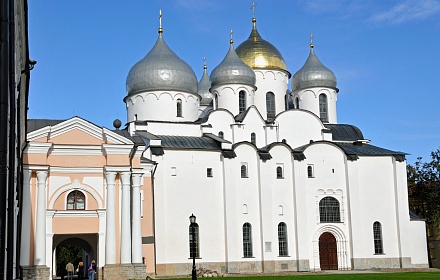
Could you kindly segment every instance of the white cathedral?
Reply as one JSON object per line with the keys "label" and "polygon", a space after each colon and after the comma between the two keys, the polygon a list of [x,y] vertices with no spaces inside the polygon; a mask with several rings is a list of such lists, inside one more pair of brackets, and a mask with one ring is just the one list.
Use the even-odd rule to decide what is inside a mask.
{"label": "white cathedral", "polygon": [[[163,30],[160,26],[157,42],[148,54],[131,68],[126,81],[127,94],[124,99],[127,110],[127,126],[122,130],[120,121],[114,121],[115,130],[100,128],[78,117],[59,121],[30,120],[28,159],[30,198],[36,201],[28,212],[36,211],[37,227],[25,245],[35,248],[22,256],[28,266],[42,265],[54,269],[55,247],[65,241],[74,238],[85,240],[89,260],[95,258],[108,280],[113,270],[121,271],[121,264],[134,265],[133,275],[187,275],[191,272],[192,256],[196,257],[196,266],[221,273],[266,273],[296,271],[343,270],[382,268],[420,268],[428,266],[424,221],[411,214],[408,207],[405,154],[371,145],[358,128],[347,124],[338,124],[336,104],[339,91],[334,73],[320,62],[310,43],[310,53],[303,67],[292,76],[277,48],[260,36],[253,17],[250,37],[235,48],[231,37],[230,46],[223,61],[208,74],[206,64],[200,83],[189,65],[177,56],[164,41]],[[95,225],[88,227],[89,232],[62,227],[78,220]],[[195,234],[192,233],[188,217],[192,214],[196,215]],[[34,244],[37,236],[46,237],[46,245]],[[189,252],[192,240],[195,244],[195,252]],[[38,219],[47,225],[38,229]],[[39,207],[45,198],[47,203],[45,207]]]}

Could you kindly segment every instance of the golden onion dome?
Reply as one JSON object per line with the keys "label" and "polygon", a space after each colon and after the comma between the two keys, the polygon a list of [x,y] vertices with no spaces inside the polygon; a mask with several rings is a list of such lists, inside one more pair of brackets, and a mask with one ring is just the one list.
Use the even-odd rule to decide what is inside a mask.
{"label": "golden onion dome", "polygon": [[242,43],[236,48],[236,52],[239,57],[250,67],[254,69],[258,68],[263,69],[278,69],[283,70],[289,73],[289,78],[291,75],[287,69],[286,64],[281,54],[276,47],[269,42],[263,39],[258,32],[256,26],[256,19],[252,18],[253,26],[251,33],[248,39]]}

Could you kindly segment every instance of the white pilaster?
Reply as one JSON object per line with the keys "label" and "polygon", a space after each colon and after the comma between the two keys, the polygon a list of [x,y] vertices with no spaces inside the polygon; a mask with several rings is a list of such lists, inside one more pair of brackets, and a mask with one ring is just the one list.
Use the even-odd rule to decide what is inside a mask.
{"label": "white pilaster", "polygon": [[98,218],[99,218],[98,239],[98,258],[100,267],[105,265],[106,257],[105,251],[106,245],[106,236],[105,232],[106,228],[106,211],[104,210],[97,210]]}
{"label": "white pilaster", "polygon": [[121,259],[121,264],[126,264],[131,263],[131,238],[130,215],[130,172],[122,172],[120,176],[121,176],[122,185],[121,220],[121,241],[120,245]]}
{"label": "white pilaster", "polygon": [[105,258],[106,264],[116,264],[116,234],[115,211],[115,182],[116,172],[109,172],[109,171],[105,173],[107,187],[106,218],[106,229]]}
{"label": "white pilaster", "polygon": [[46,183],[48,174],[48,170],[36,170],[37,178],[37,194],[36,217],[36,226],[34,244],[34,265],[46,265],[46,200]]}
{"label": "white pilaster", "polygon": [[[22,206],[22,228],[24,229],[28,228],[29,229],[29,225],[31,225],[31,212],[30,205],[31,207],[30,188],[31,187],[30,183],[32,171],[25,167],[24,166],[23,175],[23,192],[22,197],[23,201]],[[30,236],[31,230],[26,230],[22,230],[21,235],[20,266],[30,266]]]}
{"label": "white pilaster", "polygon": [[141,210],[140,187],[143,174],[137,174],[132,174],[132,263],[142,263],[142,244],[141,223]]}
{"label": "white pilaster", "polygon": [[54,234],[53,233],[53,218],[56,211],[52,210],[46,210],[46,253],[46,263],[48,267],[49,267],[51,272],[53,272],[52,261],[52,254],[51,254],[53,247],[53,238]]}

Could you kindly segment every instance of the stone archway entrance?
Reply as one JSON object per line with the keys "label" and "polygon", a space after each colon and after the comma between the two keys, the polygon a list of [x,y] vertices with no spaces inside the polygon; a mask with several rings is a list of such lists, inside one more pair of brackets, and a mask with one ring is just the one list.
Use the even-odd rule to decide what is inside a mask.
{"label": "stone archway entrance", "polygon": [[62,264],[56,259],[60,257],[60,253],[61,248],[65,249],[66,245],[72,245],[81,248],[82,252],[80,253],[80,257],[73,260],[71,260],[76,270],[79,261],[82,261],[84,264],[84,279],[87,279],[86,275],[87,271],[88,264],[93,260],[97,261],[98,251],[98,234],[55,234],[53,237],[52,262],[52,271],[53,279],[56,279],[64,275],[65,273],[65,265],[67,264]]}
{"label": "stone archway entrance", "polygon": [[335,236],[329,232],[324,232],[319,238],[319,254],[320,266],[321,270],[338,270],[338,262],[337,245]]}

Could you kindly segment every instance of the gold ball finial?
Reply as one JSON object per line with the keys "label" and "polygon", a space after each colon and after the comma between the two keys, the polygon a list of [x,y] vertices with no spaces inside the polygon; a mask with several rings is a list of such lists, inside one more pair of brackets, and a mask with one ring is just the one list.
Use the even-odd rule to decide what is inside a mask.
{"label": "gold ball finial", "polygon": [[252,18],[252,22],[255,23],[256,23],[256,18]]}
{"label": "gold ball finial", "polygon": [[207,69],[206,60],[206,56],[204,56],[203,60],[204,58],[204,67],[203,67],[205,71]]}
{"label": "gold ball finial", "polygon": [[230,43],[232,46],[233,42],[234,42],[232,37],[233,33],[233,29],[231,27],[230,32]]}
{"label": "gold ball finial", "polygon": [[158,33],[161,34],[163,33],[162,24],[162,11],[160,8],[159,17],[159,26]]}
{"label": "gold ball finial", "polygon": [[310,48],[313,49],[314,48],[313,41],[313,35],[314,34],[310,33]]}

